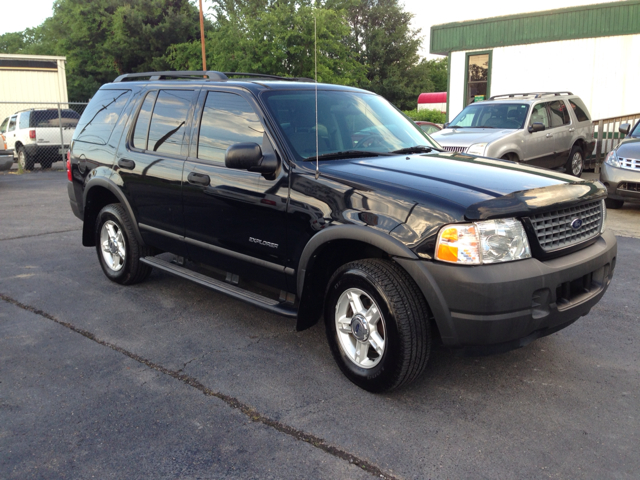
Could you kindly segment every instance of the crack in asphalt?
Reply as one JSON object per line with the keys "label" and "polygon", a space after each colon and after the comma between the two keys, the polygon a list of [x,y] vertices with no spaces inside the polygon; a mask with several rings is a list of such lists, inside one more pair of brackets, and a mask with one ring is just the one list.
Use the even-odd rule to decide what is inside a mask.
{"label": "crack in asphalt", "polygon": [[252,421],[272,428],[299,441],[305,442],[333,456],[346,461],[379,478],[391,480],[399,480],[399,478],[384,471],[379,467],[372,463],[331,444],[322,438],[287,425],[273,419],[257,411],[252,407],[236,398],[210,389],[195,378],[181,372],[182,369],[176,371],[157,364],[147,359],[116,345],[97,338],[93,333],[78,327],[68,322],[63,321],[44,311],[32,306],[24,304],[15,299],[0,293],[0,299],[8,303],[52,321],[73,331],[103,346],[107,347],[132,359],[150,368],[180,381],[185,384],[198,390],[207,396],[218,398],[224,402],[230,407],[238,410]]}
{"label": "crack in asphalt", "polygon": [[20,239],[36,237],[44,236],[54,234],[65,233],[77,231],[82,231],[82,228],[75,228],[77,229],[73,229],[58,231],[48,232],[37,234],[20,236],[14,237],[4,238],[0,238],[0,241],[4,241]]}

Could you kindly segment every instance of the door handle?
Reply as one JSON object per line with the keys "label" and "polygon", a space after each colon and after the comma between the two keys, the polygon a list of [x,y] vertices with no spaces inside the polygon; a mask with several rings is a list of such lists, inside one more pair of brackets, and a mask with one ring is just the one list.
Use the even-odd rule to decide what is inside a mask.
{"label": "door handle", "polygon": [[134,169],[135,167],[135,163],[133,160],[125,159],[120,159],[118,162],[118,166],[124,169]]}
{"label": "door handle", "polygon": [[546,138],[551,138],[554,136],[551,134],[547,133],[546,136]]}
{"label": "door handle", "polygon": [[571,128],[570,127],[569,132],[573,132],[575,129],[576,128]]}
{"label": "door handle", "polygon": [[210,177],[207,175],[194,172],[190,172],[187,178],[189,183],[197,185],[208,186],[210,185]]}

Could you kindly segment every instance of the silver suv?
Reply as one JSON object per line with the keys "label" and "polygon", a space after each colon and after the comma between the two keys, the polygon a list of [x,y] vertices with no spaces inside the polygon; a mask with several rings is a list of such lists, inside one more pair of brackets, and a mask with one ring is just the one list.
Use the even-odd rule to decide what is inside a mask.
{"label": "silver suv", "polygon": [[564,168],[566,172],[579,177],[584,169],[584,159],[594,148],[593,126],[587,108],[579,97],[569,92],[537,92],[494,96],[487,100],[475,103],[469,105],[439,132],[433,133],[432,137],[448,151],[512,160],[549,168]]}

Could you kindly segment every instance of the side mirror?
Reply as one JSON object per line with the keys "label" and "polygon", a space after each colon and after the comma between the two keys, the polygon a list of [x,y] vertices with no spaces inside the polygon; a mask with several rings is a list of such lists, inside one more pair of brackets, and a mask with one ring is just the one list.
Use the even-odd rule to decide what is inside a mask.
{"label": "side mirror", "polygon": [[545,130],[545,128],[544,124],[540,123],[532,123],[528,128],[529,133],[531,133],[543,131]]}
{"label": "side mirror", "polygon": [[448,128],[450,124],[450,122],[447,122],[443,124],[443,128]]}
{"label": "side mirror", "polygon": [[627,136],[630,130],[630,124],[626,123],[622,124],[621,124],[619,128],[619,132]]}
{"label": "side mirror", "polygon": [[225,156],[225,166],[228,168],[244,170],[260,173],[266,175],[275,173],[278,167],[278,161],[275,154],[271,154],[263,155],[260,145],[253,143],[239,143],[228,147]]}

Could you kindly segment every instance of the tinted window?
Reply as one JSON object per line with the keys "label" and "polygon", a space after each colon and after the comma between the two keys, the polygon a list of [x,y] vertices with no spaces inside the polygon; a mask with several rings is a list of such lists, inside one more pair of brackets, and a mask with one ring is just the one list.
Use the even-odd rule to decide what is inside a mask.
{"label": "tinted window", "polygon": [[19,128],[22,129],[28,129],[29,127],[29,116],[30,118],[29,112],[24,112],[20,114],[19,119]]}
{"label": "tinted window", "polygon": [[194,94],[194,90],[163,90],[159,92],[151,120],[147,149],[159,153],[174,155],[180,155],[185,131],[185,125]]}
{"label": "tinted window", "polygon": [[546,127],[544,128],[549,128],[549,122],[547,113],[546,109],[547,103],[542,103],[534,106],[531,115],[530,124],[537,123],[541,123]]}
{"label": "tinted window", "polygon": [[591,120],[587,109],[583,102],[579,98],[575,98],[569,100],[577,119],[580,122],[587,121]]}
{"label": "tinted window", "polygon": [[[31,112],[29,126],[32,128],[44,128],[59,127],[62,122],[62,127],[76,127],[81,116],[77,112],[67,109],[60,110],[60,115],[57,109],[48,109],[46,110],[35,110]],[[22,117],[20,122],[22,126]]]}
{"label": "tinted window", "polygon": [[13,131],[15,130],[16,122],[16,116],[14,116],[10,118],[8,129],[7,131]]}
{"label": "tinted window", "polygon": [[131,90],[117,90],[106,89],[98,91],[89,104],[78,122],[74,139],[83,142],[99,144],[106,144],[114,128],[121,113],[131,94]]}
{"label": "tinted window", "polygon": [[147,149],[147,138],[149,127],[150,119],[157,93],[157,91],[152,91],[147,94],[137,119],[132,142],[134,147],[144,150]]}
{"label": "tinted window", "polygon": [[259,119],[247,101],[239,95],[217,92],[208,92],[202,118],[198,142],[198,158],[210,160],[223,163],[227,147],[234,144],[248,142],[262,144],[262,140],[264,131]]}
{"label": "tinted window", "polygon": [[549,103],[549,111],[551,122],[551,127],[558,127],[564,125],[568,125],[570,122],[569,114],[566,107],[565,103],[562,101],[554,101]]}

